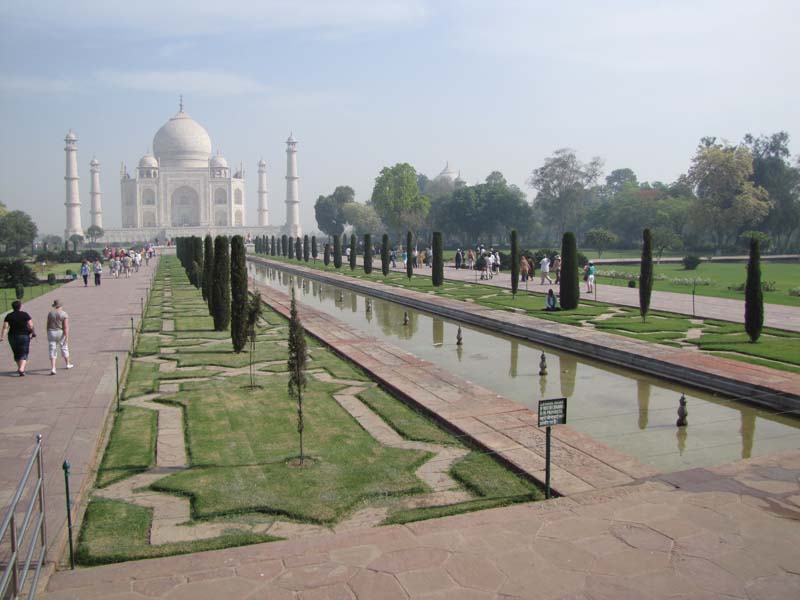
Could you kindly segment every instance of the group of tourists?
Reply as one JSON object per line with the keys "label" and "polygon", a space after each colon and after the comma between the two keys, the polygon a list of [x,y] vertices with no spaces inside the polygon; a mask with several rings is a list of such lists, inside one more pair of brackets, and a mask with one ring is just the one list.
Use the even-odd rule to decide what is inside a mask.
{"label": "group of tourists", "polygon": [[[6,315],[0,335],[0,343],[7,334],[9,344],[12,350],[14,360],[17,365],[17,372],[20,377],[24,377],[28,360],[31,340],[36,338],[36,333],[32,318],[30,314],[22,310],[22,303],[16,299],[12,304],[12,311]],[[52,309],[47,316],[46,323],[50,362],[50,375],[56,375],[56,360],[59,353],[63,357],[66,369],[72,369],[74,365],[70,361],[68,344],[69,334],[69,318],[60,301],[56,299],[52,304]]]}

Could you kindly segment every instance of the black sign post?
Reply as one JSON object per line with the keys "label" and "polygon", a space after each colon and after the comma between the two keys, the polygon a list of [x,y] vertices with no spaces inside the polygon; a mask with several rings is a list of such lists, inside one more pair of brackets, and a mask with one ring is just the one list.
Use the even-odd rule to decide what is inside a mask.
{"label": "black sign post", "polygon": [[539,401],[538,410],[538,423],[539,427],[546,427],[546,499],[550,499],[550,491],[551,469],[550,459],[551,451],[551,426],[566,423],[567,402],[567,398],[557,398],[555,399],[548,399]]}

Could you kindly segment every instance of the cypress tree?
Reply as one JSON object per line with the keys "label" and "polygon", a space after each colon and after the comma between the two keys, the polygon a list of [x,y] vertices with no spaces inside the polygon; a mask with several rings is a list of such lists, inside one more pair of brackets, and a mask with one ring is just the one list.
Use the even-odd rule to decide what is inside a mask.
{"label": "cypress tree", "polygon": [[306,384],[305,368],[307,359],[307,353],[303,327],[297,312],[294,287],[292,288],[289,326],[288,349],[289,353],[288,362],[289,377],[288,388],[290,398],[296,399],[298,406],[298,423],[297,428],[300,444],[300,464],[302,465],[304,461],[303,436],[304,427],[303,394]]}
{"label": "cypress tree", "polygon": [[649,309],[651,298],[653,282],[652,238],[651,233],[649,229],[643,229],[643,243],[640,268],[639,297],[640,305],[640,314],[644,322]]}
{"label": "cypress tree", "polygon": [[411,278],[413,274],[412,253],[411,245],[413,240],[412,239],[412,233],[408,230],[406,238],[406,254],[407,258],[406,263],[406,270],[408,279],[412,279]]}
{"label": "cypress tree", "polygon": [[295,257],[297,261],[301,261],[303,257],[303,253],[302,241],[299,236],[295,238]]}
{"label": "cypress tree", "polygon": [[316,262],[318,255],[318,250],[316,236],[312,236],[311,241],[311,254],[313,258],[314,262]]}
{"label": "cypress tree", "polygon": [[295,246],[294,241],[292,237],[288,237],[288,258],[293,260],[294,256],[294,252]]}
{"label": "cypress tree", "polygon": [[373,254],[372,251],[372,241],[371,234],[364,234],[364,253],[363,266],[365,274],[370,274],[372,271]]}
{"label": "cypress tree", "polygon": [[390,258],[389,239],[388,234],[383,234],[382,239],[381,254],[382,268],[382,272],[384,277],[388,275],[389,271],[390,263]]}
{"label": "cypress tree", "polygon": [[281,238],[281,254],[283,257],[287,257],[288,251],[288,239],[287,235],[283,234]]}
{"label": "cypress tree", "polygon": [[511,234],[511,285],[512,295],[515,296],[518,290],[519,278],[520,275],[519,270],[519,264],[520,260],[519,251],[518,234],[516,229],[512,229]]}
{"label": "cypress tree", "polygon": [[562,241],[561,256],[562,254],[560,289],[560,303],[562,308],[568,310],[577,308],[579,301],[580,293],[577,258],[577,245],[574,233],[570,232],[566,232],[563,236]]}
{"label": "cypress tree", "polygon": [[303,260],[306,262],[310,261],[309,260],[310,249],[309,246],[309,240],[308,235],[305,235],[303,239]]}
{"label": "cypress tree", "polygon": [[261,236],[256,236],[254,239],[254,253],[259,254],[261,250]]}
{"label": "cypress tree", "polygon": [[323,256],[324,264],[327,268],[330,262],[330,246],[327,242],[324,247],[324,254]]}
{"label": "cypress tree", "polygon": [[213,310],[214,330],[219,331],[225,331],[228,327],[230,320],[230,268],[229,245],[227,236],[220,235],[215,238],[214,253],[214,279],[212,284]]}
{"label": "cypress tree", "polygon": [[759,338],[762,330],[764,317],[763,294],[761,283],[760,254],[760,245],[758,239],[751,238],[745,290],[745,328],[751,343],[755,343]]}
{"label": "cypress tree", "polygon": [[211,300],[212,296],[211,292],[211,288],[213,280],[214,258],[213,259],[214,251],[213,240],[209,233],[205,236],[204,243],[204,270],[202,286],[202,291],[203,297],[208,304],[210,315],[211,313]]}
{"label": "cypress tree", "polygon": [[442,285],[444,279],[443,272],[443,250],[442,233],[438,231],[433,232],[432,249],[433,254],[432,259],[432,282],[433,286],[438,287]]}
{"label": "cypress tree", "polygon": [[354,270],[356,266],[357,250],[357,242],[355,234],[351,234],[350,239],[350,252],[349,261],[350,269]]}
{"label": "cypress tree", "polygon": [[202,288],[204,265],[204,258],[203,254],[204,252],[203,239],[198,236],[192,236],[192,242],[194,279],[194,283],[197,288]]}
{"label": "cypress tree", "polygon": [[274,235],[271,236],[270,251],[270,255],[275,256],[276,252],[276,239]]}
{"label": "cypress tree", "polygon": [[334,267],[337,269],[341,268],[342,262],[341,236],[337,235],[334,235],[334,242],[333,255]]}
{"label": "cypress tree", "polygon": [[234,352],[239,353],[244,349],[247,341],[247,287],[246,252],[243,237],[237,234],[231,238],[230,267],[231,299],[231,336]]}

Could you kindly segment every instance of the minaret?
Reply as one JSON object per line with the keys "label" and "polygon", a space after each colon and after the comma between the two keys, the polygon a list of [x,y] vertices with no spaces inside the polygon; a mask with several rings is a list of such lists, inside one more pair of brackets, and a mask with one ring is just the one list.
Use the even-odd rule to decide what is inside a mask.
{"label": "minaret", "polygon": [[257,192],[258,196],[258,226],[269,226],[269,216],[267,200],[267,188],[266,163],[262,158],[258,164],[258,188]]}
{"label": "minaret", "polygon": [[289,236],[298,237],[302,235],[299,217],[299,178],[297,172],[297,142],[291,133],[286,142],[287,146],[287,171],[286,180],[287,184],[286,201],[286,223],[285,228]]}
{"label": "minaret", "polygon": [[66,172],[65,176],[66,188],[66,198],[65,205],[67,209],[66,214],[65,242],[74,234],[83,235],[81,224],[80,202],[78,181],[77,152],[77,136],[70,130],[65,139],[66,145],[65,149],[66,155]]}
{"label": "minaret", "polygon": [[91,183],[91,188],[90,192],[91,202],[91,217],[92,225],[98,227],[102,228],[102,197],[100,185],[100,175],[99,162],[95,157],[90,161]]}

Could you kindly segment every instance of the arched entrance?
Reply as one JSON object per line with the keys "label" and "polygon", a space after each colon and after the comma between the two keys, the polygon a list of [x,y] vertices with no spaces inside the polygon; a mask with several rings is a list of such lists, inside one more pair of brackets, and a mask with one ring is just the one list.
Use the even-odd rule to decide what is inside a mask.
{"label": "arched entrance", "polygon": [[200,225],[200,212],[199,197],[196,191],[192,188],[188,186],[181,186],[172,193],[171,200],[171,221],[173,226],[196,226]]}

